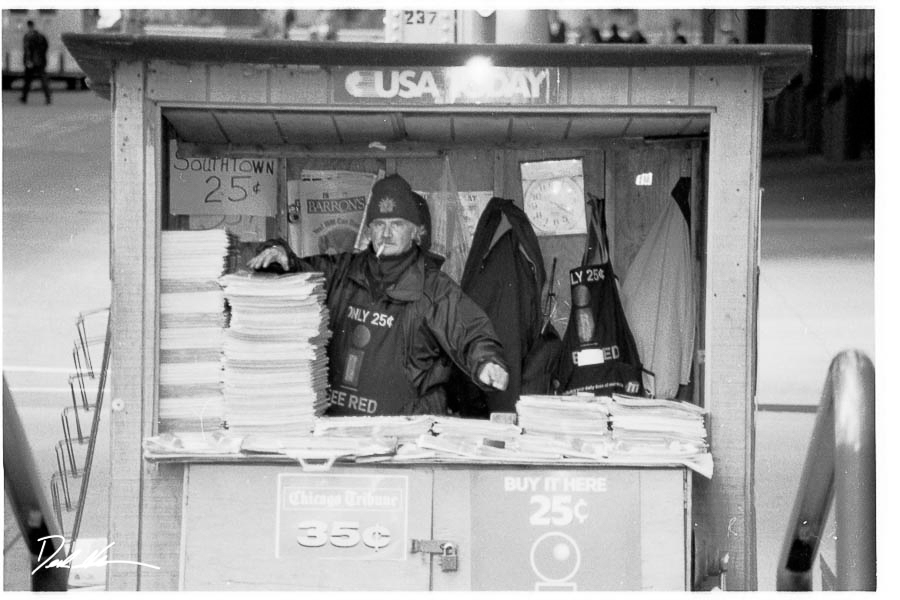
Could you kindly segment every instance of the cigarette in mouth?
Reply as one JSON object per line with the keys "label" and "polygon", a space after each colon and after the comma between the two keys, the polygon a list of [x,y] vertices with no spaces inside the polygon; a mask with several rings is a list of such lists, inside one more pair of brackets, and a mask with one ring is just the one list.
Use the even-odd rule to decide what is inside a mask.
{"label": "cigarette in mouth", "polygon": [[384,244],[383,243],[379,245],[376,250],[376,257],[379,258],[383,252],[384,248]]}

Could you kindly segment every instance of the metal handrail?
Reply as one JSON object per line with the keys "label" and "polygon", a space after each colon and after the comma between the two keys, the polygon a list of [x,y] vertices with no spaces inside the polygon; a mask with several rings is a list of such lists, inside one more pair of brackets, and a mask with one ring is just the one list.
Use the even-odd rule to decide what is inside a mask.
{"label": "metal handrail", "polygon": [[[4,374],[2,383],[3,391],[2,413],[3,417],[3,434],[2,438],[4,482],[5,494],[31,556],[32,573],[31,578],[33,591],[65,591],[67,586],[68,569],[56,568],[39,568],[42,552],[44,558],[53,555],[65,564],[68,551],[58,540],[62,527],[54,518],[54,512],[47,500],[28,438]],[[58,494],[55,499],[58,503]]]}
{"label": "metal handrail", "polygon": [[870,359],[861,351],[846,351],[837,355],[830,365],[782,551],[776,579],[776,589],[780,591],[812,591],[812,568],[824,530],[832,498],[835,502],[837,591],[875,591],[876,581],[875,381],[874,366]]}

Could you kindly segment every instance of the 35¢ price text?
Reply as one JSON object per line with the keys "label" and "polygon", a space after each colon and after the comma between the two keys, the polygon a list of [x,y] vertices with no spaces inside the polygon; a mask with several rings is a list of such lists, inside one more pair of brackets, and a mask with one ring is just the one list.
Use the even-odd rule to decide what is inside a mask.
{"label": "35\u00a2 price text", "polygon": [[388,527],[380,524],[376,524],[363,528],[358,521],[334,521],[330,523],[319,520],[304,520],[296,524],[298,532],[296,540],[300,546],[310,548],[322,547],[328,544],[338,548],[352,548],[361,544],[376,551],[386,548],[392,543],[392,536]]}

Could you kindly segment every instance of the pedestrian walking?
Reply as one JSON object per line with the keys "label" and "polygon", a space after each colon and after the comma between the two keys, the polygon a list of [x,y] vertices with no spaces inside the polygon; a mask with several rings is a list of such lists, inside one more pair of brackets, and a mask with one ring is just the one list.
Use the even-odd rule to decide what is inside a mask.
{"label": "pedestrian walking", "polygon": [[20,101],[26,104],[32,81],[36,78],[40,79],[46,102],[46,104],[51,104],[51,95],[49,83],[46,72],[48,43],[46,37],[36,29],[33,21],[27,20],[27,30],[23,38],[23,59],[25,67],[23,88]]}

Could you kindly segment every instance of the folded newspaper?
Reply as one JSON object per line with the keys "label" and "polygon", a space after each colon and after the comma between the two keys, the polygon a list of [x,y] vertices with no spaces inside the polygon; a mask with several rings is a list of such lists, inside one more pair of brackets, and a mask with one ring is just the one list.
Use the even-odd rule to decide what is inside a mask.
{"label": "folded newspaper", "polygon": [[226,320],[224,295],[218,281],[236,252],[234,236],[221,229],[201,231],[163,231],[161,237],[159,343],[159,399],[158,414],[160,431],[210,431],[224,426],[224,409],[221,379],[221,358],[224,339],[223,330]]}
{"label": "folded newspaper", "polygon": [[145,438],[142,445],[145,454],[151,457],[157,455],[170,456],[219,455],[240,454],[242,438],[223,431],[214,431],[209,433],[199,432],[167,432],[156,436]]}
{"label": "folded newspaper", "polygon": [[327,366],[326,344],[331,334],[328,328],[328,313],[325,303],[324,276],[320,273],[297,273],[277,276],[268,274],[242,272],[223,276],[219,279],[231,310],[229,326],[224,333],[223,384],[224,416],[230,431],[248,435],[264,434],[274,436],[312,435],[316,419],[327,409]]}
{"label": "folded newspaper", "polygon": [[419,436],[430,431],[436,417],[429,415],[420,415],[416,416],[372,416],[322,417],[316,420],[314,435],[319,436],[367,438],[377,438],[390,437],[397,438],[399,444],[414,443]]}

